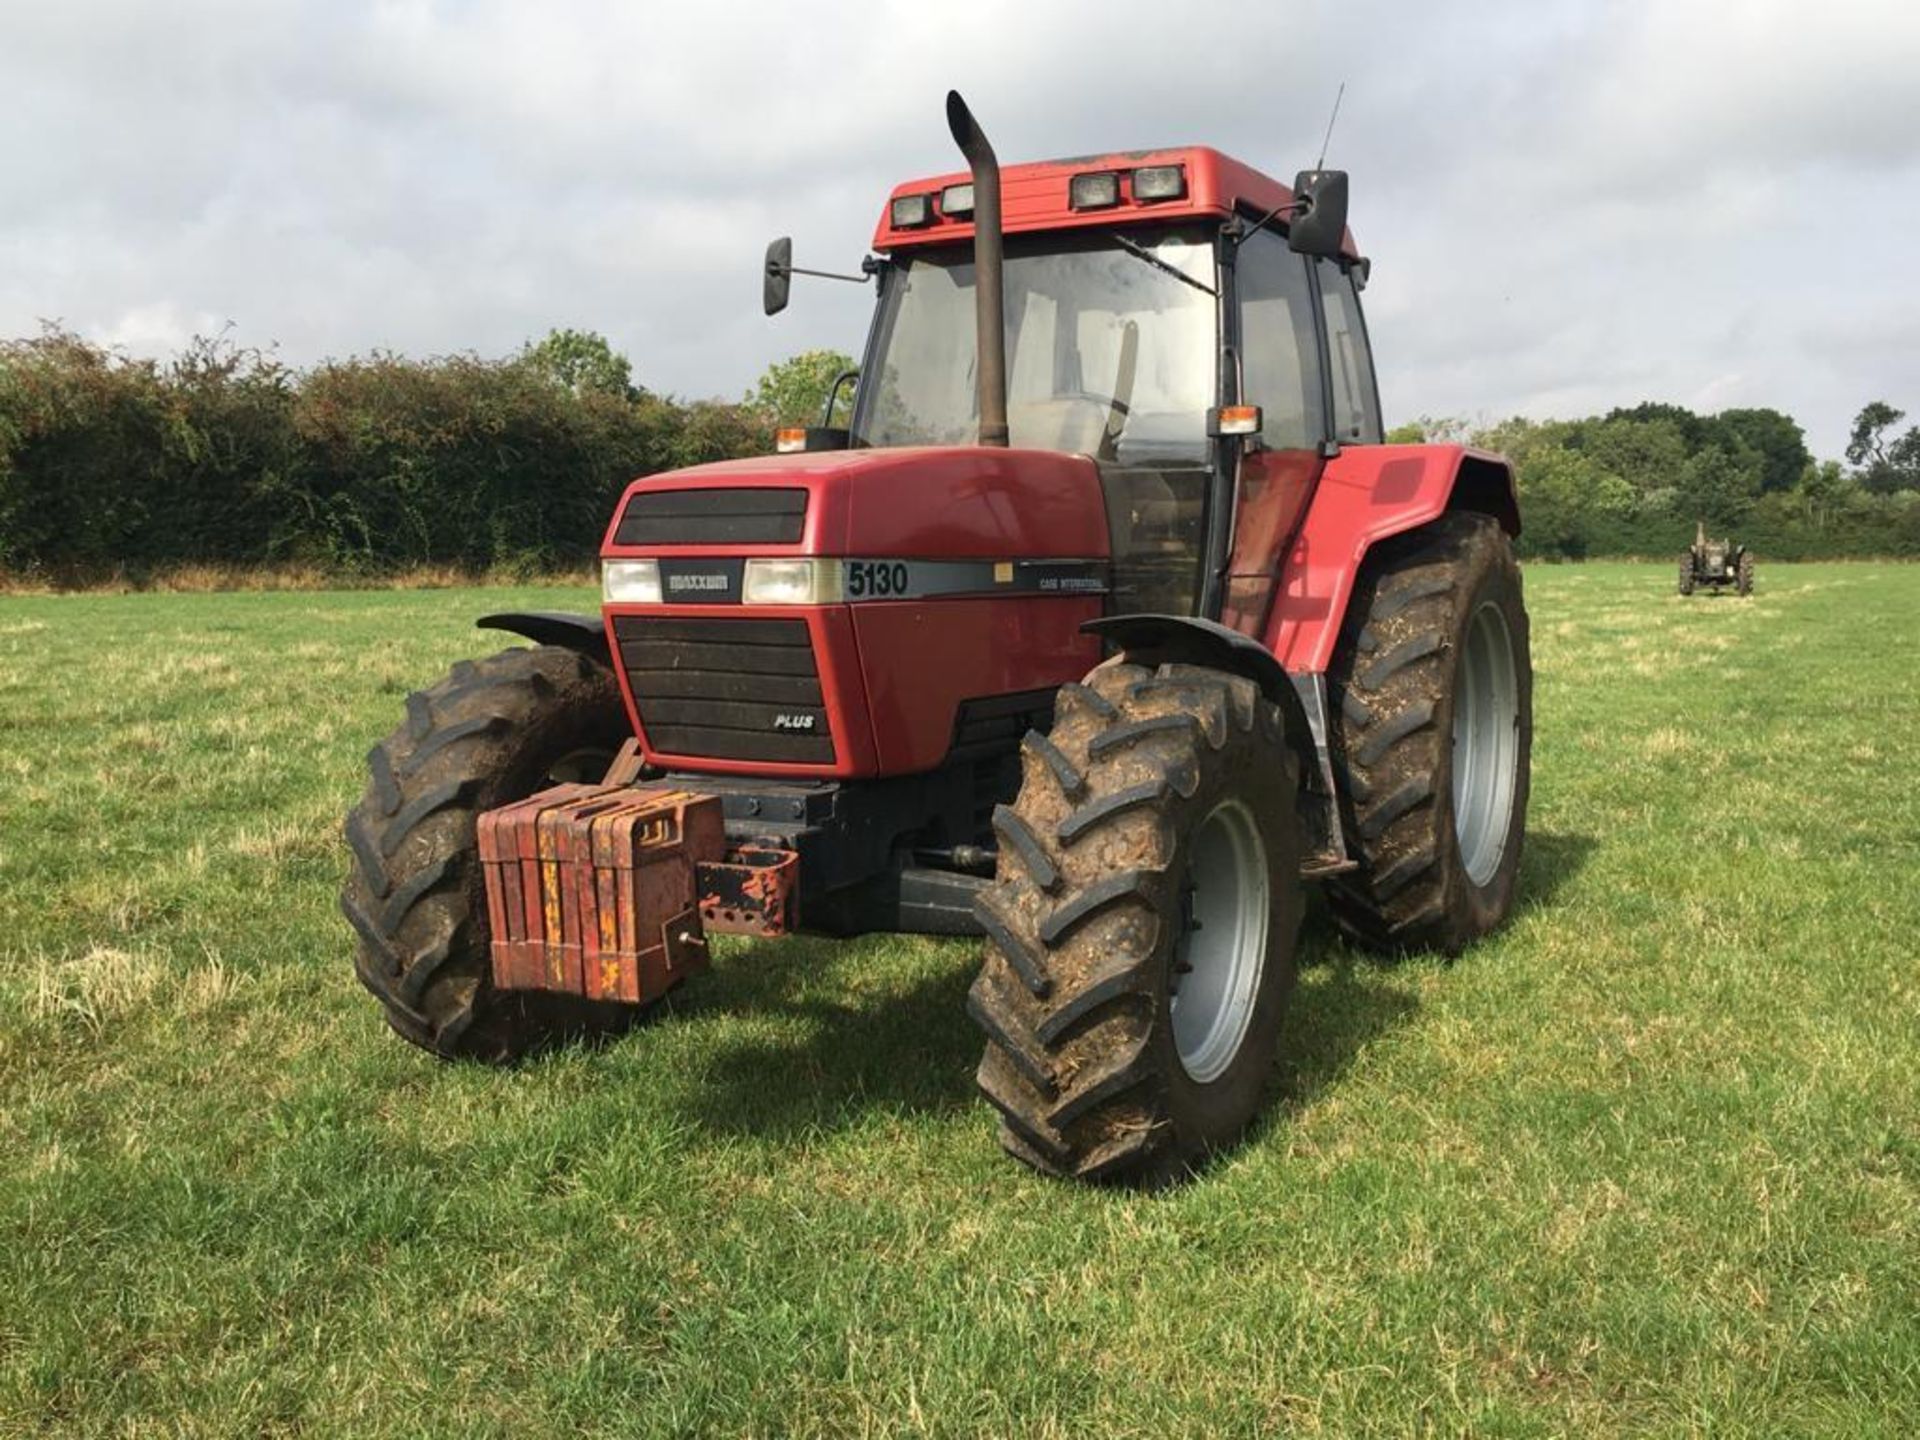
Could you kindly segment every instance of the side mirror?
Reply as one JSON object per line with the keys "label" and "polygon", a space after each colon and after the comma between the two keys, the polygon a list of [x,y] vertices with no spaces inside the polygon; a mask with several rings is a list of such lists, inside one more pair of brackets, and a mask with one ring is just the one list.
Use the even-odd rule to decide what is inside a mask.
{"label": "side mirror", "polygon": [[1294,215],[1289,226],[1289,247],[1296,253],[1330,259],[1339,258],[1346,228],[1348,205],[1348,174],[1343,171],[1300,171],[1294,182],[1294,199],[1304,207]]}
{"label": "side mirror", "polygon": [[791,258],[792,242],[790,237],[780,237],[769,244],[766,253],[763,281],[763,303],[766,316],[772,316],[786,308],[789,298],[792,270]]}

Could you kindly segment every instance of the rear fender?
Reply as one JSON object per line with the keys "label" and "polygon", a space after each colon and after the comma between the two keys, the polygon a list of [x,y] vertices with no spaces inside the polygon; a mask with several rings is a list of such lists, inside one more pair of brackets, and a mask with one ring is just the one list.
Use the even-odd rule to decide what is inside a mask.
{"label": "rear fender", "polygon": [[569,612],[503,612],[486,615],[476,620],[476,627],[503,631],[521,636],[539,644],[556,646],[586,655],[611,669],[611,654],[603,617]]}
{"label": "rear fender", "polygon": [[1268,626],[1267,645],[1290,674],[1319,673],[1328,668],[1359,569],[1372,545],[1421,526],[1454,509],[1489,514],[1512,536],[1521,530],[1513,468],[1503,457],[1457,445],[1368,445],[1348,447],[1326,465],[1290,552]]}

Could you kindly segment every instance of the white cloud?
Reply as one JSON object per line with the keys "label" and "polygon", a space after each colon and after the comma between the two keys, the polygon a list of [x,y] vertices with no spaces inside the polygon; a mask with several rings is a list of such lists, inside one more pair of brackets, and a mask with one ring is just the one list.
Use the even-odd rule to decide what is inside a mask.
{"label": "white cloud", "polygon": [[104,346],[143,355],[170,355],[178,352],[197,336],[217,335],[224,328],[221,319],[209,312],[187,313],[171,302],[162,301],[137,306],[88,331],[88,338]]}
{"label": "white cloud", "polygon": [[965,90],[1006,159],[1205,140],[1284,176],[1311,160],[1337,83],[1350,85],[1330,159],[1355,172],[1355,229],[1379,268],[1368,302],[1391,413],[1565,413],[1653,399],[1778,405],[1806,422],[1817,449],[1837,452],[1853,409],[1875,396],[1920,411],[1920,294],[1906,238],[1920,225],[1920,13],[1907,4],[1565,0],[1413,7],[1379,0],[1261,5],[1118,0],[1096,7],[993,1],[972,9],[898,7],[407,0],[96,0],[90,4],[0,7],[0,80],[10,109],[0,157],[0,333],[27,333],[45,316],[136,349],[170,350],[185,331],[223,326],[296,362],[375,348],[503,353],[556,324],[598,328],[630,353],[644,382],[679,394],[740,394],[770,359],[813,344],[857,349],[869,300],[851,287],[810,285],[775,323],[757,313],[757,256],[772,233],[791,231],[801,257],[837,269],[858,259],[891,182],[956,166],[940,109],[948,85]]}

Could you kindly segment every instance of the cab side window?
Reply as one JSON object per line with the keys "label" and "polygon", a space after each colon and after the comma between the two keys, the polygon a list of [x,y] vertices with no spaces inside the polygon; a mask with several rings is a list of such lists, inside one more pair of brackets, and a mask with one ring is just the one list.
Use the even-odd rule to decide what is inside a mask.
{"label": "cab side window", "polygon": [[1333,439],[1346,443],[1380,443],[1382,432],[1372,360],[1353,280],[1337,263],[1320,260],[1314,262],[1324,309],[1332,390]]}
{"label": "cab side window", "polygon": [[1235,262],[1240,314],[1240,356],[1244,382],[1242,401],[1263,407],[1263,442],[1270,449],[1299,449],[1313,446],[1320,439],[1320,376],[1312,314],[1313,296],[1307,261],[1290,250],[1282,239],[1268,232],[1256,232],[1241,246]]}

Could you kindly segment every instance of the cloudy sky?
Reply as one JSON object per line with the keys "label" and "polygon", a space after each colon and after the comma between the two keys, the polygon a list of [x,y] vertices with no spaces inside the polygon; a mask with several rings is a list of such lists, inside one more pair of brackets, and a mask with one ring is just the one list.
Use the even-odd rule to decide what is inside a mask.
{"label": "cloudy sky", "polygon": [[1571,415],[1654,397],[1703,409],[1772,404],[1801,419],[1818,454],[1838,454],[1852,413],[1873,397],[1920,413],[1920,7],[1911,0],[1516,0],[1507,4],[1161,0],[953,5],[343,0],[0,0],[0,335],[30,334],[45,319],[146,355],[221,329],[299,363],[375,349],[502,354],[558,325],[600,330],[631,357],[643,384],[680,395],[739,395],[771,359],[817,344],[857,350],[870,301],[854,287],[798,281],[792,310],[770,322],[758,312],[758,258],[772,234],[792,233],[799,263],[847,269],[863,254],[886,189],[899,178],[956,167],[941,108],[949,85],[965,92],[1005,161],[1172,143],[1212,143],[1284,178],[1312,161],[1338,83],[1349,87],[1328,161],[1354,173],[1353,229],[1377,265],[1367,297],[1390,422],[1422,415]]}

